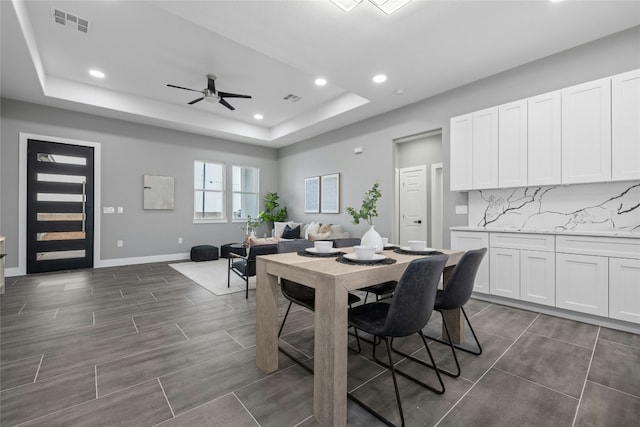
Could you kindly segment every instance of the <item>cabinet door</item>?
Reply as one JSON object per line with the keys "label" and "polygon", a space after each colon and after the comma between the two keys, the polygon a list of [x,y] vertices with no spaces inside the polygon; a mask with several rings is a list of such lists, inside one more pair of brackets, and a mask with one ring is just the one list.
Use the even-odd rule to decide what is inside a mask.
{"label": "cabinet door", "polygon": [[552,252],[546,252],[522,250],[520,253],[520,299],[544,305],[555,306],[555,254]]}
{"label": "cabinet door", "polygon": [[490,255],[490,294],[516,299],[520,299],[520,251],[516,249],[512,249],[496,248],[492,247]]}
{"label": "cabinet door", "polygon": [[607,78],[567,88],[562,90],[562,184],[609,181],[611,177],[611,80]]}
{"label": "cabinet door", "polygon": [[634,259],[609,258],[609,317],[629,322],[640,323],[640,260]]}
{"label": "cabinet door", "polygon": [[504,188],[527,186],[527,99],[503,105],[499,107],[498,122],[498,163],[499,167],[498,178],[499,187]]}
{"label": "cabinet door", "polygon": [[450,190],[455,191],[468,190],[472,189],[472,133],[473,125],[471,113],[466,115],[455,117],[450,120]]}
{"label": "cabinet door", "polygon": [[640,179],[640,69],[612,77],[612,180],[631,180]]}
{"label": "cabinet door", "polygon": [[[489,242],[488,233],[484,232],[473,232],[451,231],[451,248],[461,250],[469,250],[489,247]],[[474,292],[489,293],[489,264],[488,253],[483,259],[479,268],[474,286]]]}
{"label": "cabinet door", "polygon": [[556,185],[561,183],[561,91],[553,92],[533,97],[528,99],[528,115],[527,126],[528,134],[527,141],[528,162],[527,169],[528,177],[527,181],[529,186],[550,185]]}
{"label": "cabinet door", "polygon": [[472,135],[472,189],[498,188],[498,107],[493,107],[487,109],[472,113],[473,118]]}
{"label": "cabinet door", "polygon": [[608,316],[608,257],[571,254],[560,253],[556,255],[556,307],[602,316]]}

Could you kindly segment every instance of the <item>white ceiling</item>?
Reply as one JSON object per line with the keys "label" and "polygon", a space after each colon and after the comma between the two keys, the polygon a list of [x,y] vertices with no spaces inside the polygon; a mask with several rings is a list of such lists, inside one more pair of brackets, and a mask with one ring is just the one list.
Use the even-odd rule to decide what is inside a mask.
{"label": "white ceiling", "polygon": [[[347,14],[328,0],[224,1],[37,1],[2,1],[2,38],[0,96],[271,147],[281,147],[377,115],[508,69],[640,24],[640,0],[493,1],[415,0],[389,17],[366,1]],[[186,103],[200,96],[196,93],[165,87],[168,83],[200,90],[206,88],[206,74],[217,74],[217,90],[253,95],[253,99],[227,99],[237,110],[231,111],[218,104],[200,102],[191,106]],[[53,7],[90,21],[87,35],[52,21]],[[107,78],[98,81],[87,73],[90,68],[102,69]],[[379,72],[389,76],[384,84],[374,84],[370,79]],[[313,81],[321,75],[330,82],[324,87],[317,87]],[[302,97],[295,103],[282,99],[290,93]],[[261,122],[253,118],[255,112],[265,115]]]}

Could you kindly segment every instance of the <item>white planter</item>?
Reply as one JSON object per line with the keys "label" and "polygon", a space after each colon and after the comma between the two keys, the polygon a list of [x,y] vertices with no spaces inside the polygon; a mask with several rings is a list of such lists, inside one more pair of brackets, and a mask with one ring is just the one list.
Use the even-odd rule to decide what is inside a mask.
{"label": "white planter", "polygon": [[361,239],[361,245],[366,246],[373,246],[376,248],[376,252],[383,252],[383,244],[382,239],[379,233],[375,229],[372,224],[369,229],[363,236]]}

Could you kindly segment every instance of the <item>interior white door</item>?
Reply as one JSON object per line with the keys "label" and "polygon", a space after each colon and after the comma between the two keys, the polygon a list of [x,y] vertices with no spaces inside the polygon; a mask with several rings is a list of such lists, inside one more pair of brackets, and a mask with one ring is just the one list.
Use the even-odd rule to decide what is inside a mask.
{"label": "interior white door", "polygon": [[431,241],[429,245],[434,248],[443,248],[443,182],[443,163],[431,164]]}
{"label": "interior white door", "polygon": [[400,169],[400,239],[399,244],[406,245],[409,240],[427,240],[427,188],[426,165],[421,165]]}

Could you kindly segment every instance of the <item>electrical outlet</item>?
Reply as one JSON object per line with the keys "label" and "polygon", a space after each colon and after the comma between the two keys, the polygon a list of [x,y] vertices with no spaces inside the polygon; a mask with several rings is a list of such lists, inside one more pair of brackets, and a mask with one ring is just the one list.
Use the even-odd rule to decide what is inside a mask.
{"label": "electrical outlet", "polygon": [[117,243],[117,247],[121,248],[122,246],[123,248],[123,242],[122,240],[118,240]]}
{"label": "electrical outlet", "polygon": [[122,214],[124,212],[123,207],[119,206],[121,207],[117,207],[117,212],[118,214]]}
{"label": "electrical outlet", "polygon": [[182,237],[178,237],[178,244],[182,244],[183,243],[183,239]]}

